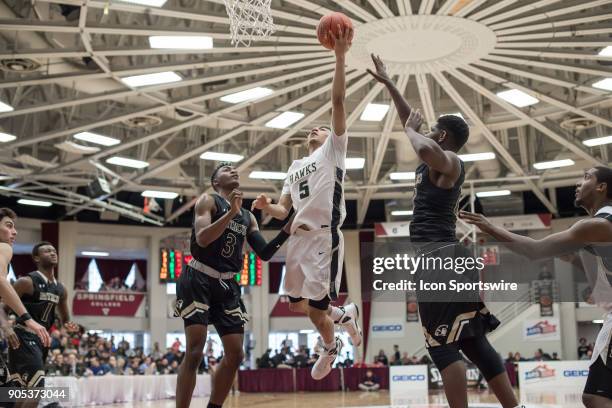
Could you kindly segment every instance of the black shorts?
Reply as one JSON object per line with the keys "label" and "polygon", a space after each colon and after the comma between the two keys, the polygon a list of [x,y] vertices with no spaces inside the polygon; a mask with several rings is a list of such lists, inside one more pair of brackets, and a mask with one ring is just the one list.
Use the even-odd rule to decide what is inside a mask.
{"label": "black shorts", "polygon": [[[328,311],[329,305],[331,301],[330,297],[327,294],[323,299],[319,300],[315,300],[309,299],[308,301],[308,305],[316,309],[324,311]],[[290,303],[298,303],[304,300],[304,298],[302,297],[295,298],[288,295]]]}
{"label": "black shorts", "polygon": [[506,371],[502,361],[501,357],[490,344],[485,336],[481,336],[462,340],[456,342],[435,347],[428,348],[428,351],[436,367],[441,371],[453,363],[463,360],[461,352],[471,361],[476,365],[484,377],[487,381]]}
{"label": "black shorts", "polygon": [[607,398],[612,400],[612,368],[606,367],[602,358],[600,356],[590,367],[586,384],[583,393]]}
{"label": "black shorts", "polygon": [[15,328],[15,332],[19,338],[19,348],[15,349],[9,347],[8,358],[9,362],[8,366],[10,375],[9,380],[10,387],[44,387],[45,383],[45,377],[44,364],[48,351],[42,344],[38,336],[25,330]]}
{"label": "black shorts", "polygon": [[185,327],[196,324],[207,326],[213,324],[221,337],[227,334],[239,334],[244,333],[244,325],[248,320],[246,309],[241,299],[241,292],[240,287],[234,279],[220,280],[209,276],[188,266],[177,282],[177,299],[175,307],[175,316],[183,318]]}

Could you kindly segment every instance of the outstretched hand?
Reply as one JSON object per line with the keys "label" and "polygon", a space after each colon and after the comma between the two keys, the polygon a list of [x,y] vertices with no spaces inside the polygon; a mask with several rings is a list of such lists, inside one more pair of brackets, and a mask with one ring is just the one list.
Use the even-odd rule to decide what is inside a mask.
{"label": "outstretched hand", "polygon": [[272,202],[272,199],[266,196],[268,195],[265,194],[259,194],[256,199],[252,202],[251,211],[256,210],[254,209],[263,210]]}
{"label": "outstretched hand", "polygon": [[491,230],[492,224],[485,216],[481,214],[464,211],[460,211],[459,216],[462,220],[469,224],[477,226],[482,232],[487,232]]}
{"label": "outstretched hand", "polygon": [[418,132],[423,122],[423,117],[419,109],[412,109],[407,120],[405,124],[405,130],[412,129],[417,132]]}
{"label": "outstretched hand", "polygon": [[337,56],[340,55],[344,56],[347,53],[351,46],[354,32],[352,28],[343,27],[338,23],[338,33],[336,36],[330,29],[327,33],[327,36],[332,36],[334,40],[334,50]]}
{"label": "outstretched hand", "polygon": [[372,54],[371,53],[371,57],[375,67],[376,71],[377,72],[373,72],[369,67],[366,71],[370,74],[379,82],[384,84],[389,83],[391,79],[388,74],[384,63],[379,56]]}

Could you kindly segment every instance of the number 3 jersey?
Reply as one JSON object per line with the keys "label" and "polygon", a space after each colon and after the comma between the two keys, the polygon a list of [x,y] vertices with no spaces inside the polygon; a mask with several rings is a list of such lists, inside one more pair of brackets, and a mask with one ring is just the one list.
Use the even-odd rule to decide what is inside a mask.
{"label": "number 3 jersey", "polygon": [[49,330],[55,321],[55,309],[59,302],[65,291],[63,285],[55,280],[49,281],[47,277],[39,271],[33,271],[28,274],[32,281],[33,285],[33,295],[21,295],[22,302],[27,311],[37,323]]}
{"label": "number 3 jersey", "polygon": [[[245,240],[251,225],[251,212],[245,209],[241,209],[241,213],[232,219],[221,236],[206,247],[202,247],[197,244],[196,238],[195,227],[192,227],[190,242],[190,251],[192,256],[198,261],[214,269],[218,272],[237,272],[243,269],[243,251]],[[215,222],[231,209],[231,205],[226,199],[216,194],[211,194],[215,201],[216,210],[211,219],[211,223]]]}
{"label": "number 3 jersey", "polygon": [[324,228],[339,228],[346,217],[346,213],[343,190],[343,185],[348,137],[346,133],[339,137],[332,130],[322,146],[309,156],[293,162],[288,171],[282,192],[283,195],[290,194],[296,212],[291,231],[292,235],[300,225],[304,225],[313,230]]}

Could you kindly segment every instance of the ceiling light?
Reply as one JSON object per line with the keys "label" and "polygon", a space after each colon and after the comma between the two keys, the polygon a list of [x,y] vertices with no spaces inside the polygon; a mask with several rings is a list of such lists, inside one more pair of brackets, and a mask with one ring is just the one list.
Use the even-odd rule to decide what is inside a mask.
{"label": "ceiling light", "polygon": [[50,202],[37,200],[25,199],[19,199],[17,202],[20,204],[25,205],[36,206],[45,207],[49,207],[53,204]]}
{"label": "ceiling light", "polygon": [[607,136],[603,137],[588,139],[582,141],[583,144],[590,147],[608,144],[612,142],[612,134],[611,136]]}
{"label": "ceiling light", "polygon": [[465,162],[481,161],[495,159],[496,155],[492,152],[482,152],[484,153],[480,153],[468,154],[458,155],[461,160]]}
{"label": "ceiling light", "polygon": [[107,163],[116,165],[121,166],[135,168],[140,169],[149,166],[148,162],[138,160],[126,158],[118,156],[114,156],[106,160]]}
{"label": "ceiling light", "polygon": [[121,141],[118,139],[90,132],[81,132],[74,135],[74,138],[80,140],[88,142],[105,146],[111,146],[119,144]]}
{"label": "ceiling light", "polygon": [[178,193],[174,192],[164,191],[146,190],[141,193],[141,196],[146,197],[154,198],[167,199],[175,199],[178,195]]}
{"label": "ceiling light", "polygon": [[518,107],[524,107],[536,104],[540,101],[539,100],[524,92],[517,89],[513,89],[504,91],[497,93],[497,96],[506,101]]}
{"label": "ceiling light", "polygon": [[563,159],[561,160],[557,160],[544,162],[534,163],[534,168],[540,170],[556,168],[563,167],[571,166],[575,164],[574,160],[568,159]]}
{"label": "ceiling light", "polygon": [[389,109],[389,105],[385,104],[381,104],[369,103],[365,108],[359,120],[366,121],[382,121]]}
{"label": "ceiling light", "polygon": [[389,174],[390,179],[393,180],[414,180],[416,176],[414,172],[393,172]]}
{"label": "ceiling light", "polygon": [[287,111],[282,113],[266,123],[265,126],[271,128],[277,128],[281,129],[283,128],[287,128],[298,121],[305,116],[303,113]]}
{"label": "ceiling light", "polygon": [[107,257],[111,254],[108,252],[89,251],[83,251],[82,250],[81,255],[85,256],[100,257]]}
{"label": "ceiling light", "polygon": [[208,151],[200,155],[200,159],[207,160],[223,162],[238,162],[243,160],[244,156],[235,154],[224,153]]}
{"label": "ceiling light", "polygon": [[148,6],[157,7],[161,7],[168,1],[166,0],[118,0],[121,1],[131,3]]}
{"label": "ceiling light", "polygon": [[345,163],[346,168],[347,170],[356,169],[363,169],[365,163],[365,159],[363,158],[346,158]]}
{"label": "ceiling light", "polygon": [[284,180],[286,177],[286,173],[281,172],[263,171],[252,171],[249,176],[249,178],[254,179],[265,179]]}
{"label": "ceiling light", "polygon": [[9,142],[14,140],[17,138],[14,135],[1,132],[0,133],[0,142],[3,143]]}
{"label": "ceiling light", "polygon": [[591,321],[593,322],[591,323],[596,324],[603,324],[604,322],[604,320],[602,319],[596,319]]}
{"label": "ceiling light", "polygon": [[391,211],[391,215],[394,216],[406,216],[413,215],[414,211],[412,210],[393,210],[395,211]]}
{"label": "ceiling light", "polygon": [[212,37],[206,36],[150,36],[149,41],[151,48],[162,49],[209,49],[213,48],[213,41]]}
{"label": "ceiling light", "polygon": [[490,191],[478,192],[477,191],[476,196],[480,198],[487,197],[491,197],[506,196],[511,194],[511,190],[496,190],[494,191]]}
{"label": "ceiling light", "polygon": [[121,81],[125,84],[130,87],[138,87],[170,83],[182,81],[182,77],[172,71],[163,72],[148,74],[138,75],[121,78]]}
{"label": "ceiling light", "polygon": [[612,91],[612,78],[606,78],[592,84],[592,87],[605,90]]}
{"label": "ceiling light", "polygon": [[10,112],[14,110],[15,109],[11,106],[7,104],[0,101],[0,113],[6,112]]}
{"label": "ceiling light", "polygon": [[606,57],[612,57],[612,46],[607,46],[600,51],[598,55]]}
{"label": "ceiling light", "polygon": [[260,87],[249,89],[239,92],[227,95],[220,98],[223,102],[234,103],[234,104],[243,102],[256,100],[262,98],[271,94],[274,92],[272,89]]}

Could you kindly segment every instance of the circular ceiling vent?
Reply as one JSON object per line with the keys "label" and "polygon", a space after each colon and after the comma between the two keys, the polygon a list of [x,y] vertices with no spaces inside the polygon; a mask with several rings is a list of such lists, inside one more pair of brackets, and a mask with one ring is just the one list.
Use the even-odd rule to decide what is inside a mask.
{"label": "circular ceiling vent", "polygon": [[576,118],[571,118],[563,120],[560,125],[564,129],[574,131],[582,130],[592,128],[596,126],[596,122],[592,120],[580,117],[574,117]]}
{"label": "circular ceiling vent", "polygon": [[41,64],[35,60],[26,58],[12,58],[10,59],[4,59],[0,60],[0,70],[8,72],[19,72],[17,73],[32,72],[38,70],[41,66]]}
{"label": "circular ceiling vent", "polygon": [[157,116],[148,115],[146,116],[139,116],[124,120],[123,123],[127,126],[131,128],[150,128],[158,126],[163,123],[162,119]]}

